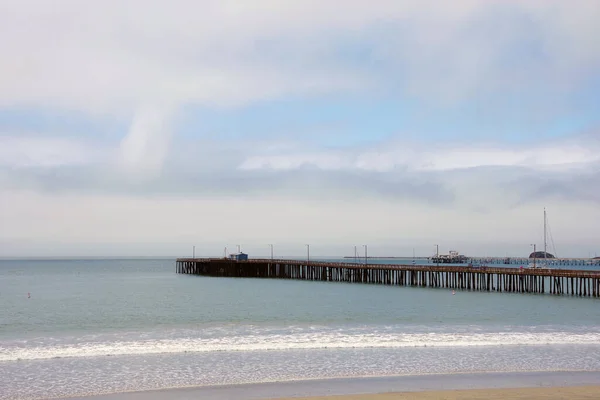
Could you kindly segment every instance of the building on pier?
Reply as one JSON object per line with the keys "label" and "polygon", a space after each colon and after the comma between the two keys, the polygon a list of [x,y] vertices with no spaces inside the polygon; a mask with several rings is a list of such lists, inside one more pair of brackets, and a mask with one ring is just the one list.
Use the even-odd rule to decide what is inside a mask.
{"label": "building on pier", "polygon": [[231,260],[238,261],[247,261],[248,259],[248,254],[241,252],[237,253],[234,253],[229,255],[229,259]]}

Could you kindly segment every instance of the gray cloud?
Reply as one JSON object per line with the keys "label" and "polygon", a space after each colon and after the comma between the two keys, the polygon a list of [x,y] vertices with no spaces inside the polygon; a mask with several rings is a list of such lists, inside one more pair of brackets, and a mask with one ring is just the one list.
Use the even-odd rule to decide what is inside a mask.
{"label": "gray cloud", "polygon": [[460,206],[471,207],[473,211],[485,212],[499,204],[509,207],[556,198],[600,203],[600,165],[587,170],[547,171],[511,166],[473,167],[462,170],[436,171],[413,171],[398,169],[383,172],[359,170],[324,170],[309,166],[288,170],[240,170],[235,167],[244,157],[233,150],[221,152],[213,151],[197,154],[195,159],[174,163],[171,158],[160,174],[147,179],[133,179],[108,165],[0,168],[0,186],[6,189],[27,189],[45,193],[114,194],[144,196],[256,197],[277,196],[320,200],[374,198],[392,201],[405,199],[433,205]]}
{"label": "gray cloud", "polygon": [[[279,196],[301,199],[346,199],[375,198],[395,201],[405,199],[427,204],[461,207],[483,212],[497,206],[510,207],[546,198],[565,198],[597,202],[599,197],[594,181],[600,169],[597,149],[600,143],[585,136],[523,149],[517,147],[469,146],[433,148],[397,141],[353,148],[322,150],[307,144],[253,141],[245,140],[225,141],[176,138],[168,149],[159,122],[134,150],[134,161],[124,167],[122,162],[123,146],[99,148],[95,142],[78,141],[75,147],[61,138],[56,144],[51,137],[37,141],[30,137],[23,142],[7,136],[6,158],[0,157],[0,189],[26,189],[47,193],[113,194],[143,196],[167,196],[244,197]],[[24,154],[47,154],[46,148],[55,149],[52,157],[64,160],[60,163],[48,163],[44,156],[37,165],[34,158],[25,164],[15,163]],[[70,156],[72,148],[78,151],[76,159]],[[61,148],[67,153],[67,158],[61,158]]]}
{"label": "gray cloud", "polygon": [[510,186],[510,190],[521,192],[521,203],[537,201],[541,199],[553,199],[583,201],[600,204],[600,164],[597,164],[594,168],[586,172],[568,173],[550,173],[548,172],[536,175],[529,173],[519,178],[514,180]]}
{"label": "gray cloud", "polygon": [[[142,142],[135,160],[143,163],[140,173],[131,173],[131,168],[139,166],[130,164],[124,169],[120,160],[105,154],[101,161],[94,159],[88,164],[49,165],[45,164],[28,166],[7,164],[0,168],[0,187],[11,189],[26,189],[47,193],[117,194],[143,196],[233,196],[260,197],[265,195],[276,196],[288,196],[300,199],[338,199],[351,198],[411,199],[434,204],[450,203],[454,198],[452,191],[447,188],[442,179],[430,173],[412,173],[401,167],[389,172],[355,169],[341,169],[325,170],[315,165],[307,164],[297,169],[285,170],[255,169],[245,170],[238,167],[256,151],[263,151],[268,148],[267,143],[242,141],[225,142],[219,141],[185,140],[175,140],[171,151],[161,150],[160,168],[151,167],[151,175],[147,174],[145,158],[154,156],[153,152],[146,152]],[[123,152],[121,147],[116,150],[119,158]],[[46,146],[45,140],[40,146]],[[152,167],[154,161],[148,161]],[[84,149],[81,156],[85,158]],[[356,150],[349,149],[351,154]]]}
{"label": "gray cloud", "polygon": [[374,198],[391,200],[406,199],[433,204],[447,204],[452,202],[454,198],[453,192],[436,179],[425,176],[408,176],[400,174],[384,174],[367,171],[322,171],[315,168],[308,168],[290,171],[242,171],[234,169],[226,169],[207,171],[195,170],[191,167],[187,170],[179,171],[167,167],[160,176],[142,180],[132,180],[97,167],[57,167],[53,168],[38,168],[0,169],[0,182],[5,189],[26,189],[44,193],[114,194],[144,196],[153,196],[252,197],[277,196],[320,200]]}
{"label": "gray cloud", "polygon": [[[433,148],[397,141],[366,146],[322,150],[308,144],[240,140],[225,141],[176,138],[168,149],[159,123],[141,143],[133,163],[124,166],[122,162],[123,148],[116,144],[114,148],[99,148],[95,142],[78,141],[76,147],[62,139],[55,143],[51,137],[38,140],[30,136],[23,142],[9,136],[3,143],[9,145],[0,156],[0,189],[18,190],[26,189],[41,193],[108,194],[143,197],[163,196],[224,197],[260,198],[265,196],[300,199],[337,200],[378,199],[394,202],[406,200],[418,203],[487,213],[498,207],[509,208],[546,199],[574,199],[597,203],[600,196],[593,180],[598,178],[600,163],[597,150],[600,143],[585,136],[523,149],[518,147],[468,146]],[[24,163],[15,163],[24,154],[46,154],[49,143],[53,158],[61,159],[60,163],[49,163],[47,156]],[[69,156],[74,148],[78,151],[77,158]],[[148,149],[146,139],[155,140]],[[63,149],[68,157],[61,158]],[[158,131],[158,137],[151,136]]]}

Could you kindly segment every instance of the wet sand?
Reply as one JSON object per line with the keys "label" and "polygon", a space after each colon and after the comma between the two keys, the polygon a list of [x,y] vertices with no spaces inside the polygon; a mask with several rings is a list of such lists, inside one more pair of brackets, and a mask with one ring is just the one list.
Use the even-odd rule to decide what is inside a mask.
{"label": "wet sand", "polygon": [[276,400],[503,400],[507,399],[516,400],[594,400],[600,399],[600,386],[584,386],[580,387],[561,387],[537,388],[493,389],[455,390],[438,391],[370,394],[345,395],[333,396],[305,397],[281,398]]}
{"label": "wet sand", "polygon": [[467,400],[486,399],[496,400],[505,399],[551,400],[566,399],[600,399],[600,371],[586,371],[574,372],[558,371],[556,372],[533,372],[481,373],[400,376],[351,378],[341,378],[314,380],[180,388],[74,397],[69,400],[160,400],[164,399],[177,400],[271,400],[276,399],[303,400],[390,400],[394,399],[409,400],[427,400],[431,399],[454,400],[463,399]]}

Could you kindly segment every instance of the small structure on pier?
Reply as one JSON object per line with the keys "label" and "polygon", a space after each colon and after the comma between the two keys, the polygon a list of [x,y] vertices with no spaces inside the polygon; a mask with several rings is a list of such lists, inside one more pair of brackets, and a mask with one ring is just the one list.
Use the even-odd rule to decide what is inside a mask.
{"label": "small structure on pier", "polygon": [[229,255],[229,259],[231,260],[238,261],[247,261],[248,259],[248,254],[241,252],[237,253],[234,253]]}

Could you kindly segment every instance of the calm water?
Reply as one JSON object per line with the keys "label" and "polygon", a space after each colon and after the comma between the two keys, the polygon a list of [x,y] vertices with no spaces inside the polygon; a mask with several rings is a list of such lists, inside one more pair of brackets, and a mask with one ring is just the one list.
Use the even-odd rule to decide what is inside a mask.
{"label": "calm water", "polygon": [[594,299],[536,295],[459,292],[453,296],[449,290],[275,280],[207,278],[175,274],[174,260],[96,260],[92,261],[0,261],[0,389],[0,399],[30,399],[173,387],[338,377],[493,371],[600,371],[600,302]]}

